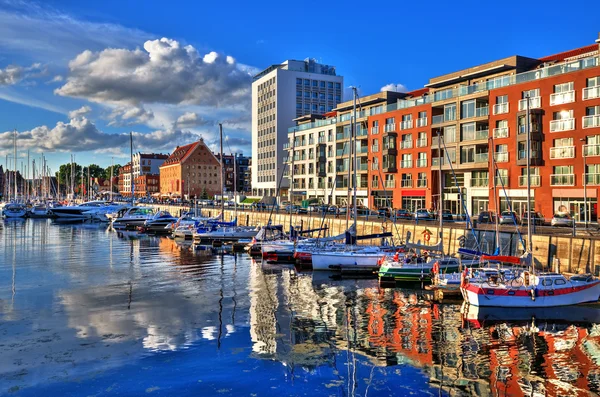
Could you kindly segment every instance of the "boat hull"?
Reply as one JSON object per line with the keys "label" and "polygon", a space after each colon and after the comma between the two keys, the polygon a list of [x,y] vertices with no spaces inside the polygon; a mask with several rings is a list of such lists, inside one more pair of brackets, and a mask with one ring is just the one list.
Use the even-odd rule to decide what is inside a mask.
{"label": "boat hull", "polygon": [[337,270],[362,271],[373,271],[379,268],[379,262],[385,253],[379,252],[380,253],[346,252],[340,252],[316,253],[312,252],[312,268],[316,271],[333,271]]}
{"label": "boat hull", "polygon": [[4,213],[4,217],[9,218],[25,218],[27,213],[26,210],[20,210],[16,211],[8,210],[4,210],[3,215]]}

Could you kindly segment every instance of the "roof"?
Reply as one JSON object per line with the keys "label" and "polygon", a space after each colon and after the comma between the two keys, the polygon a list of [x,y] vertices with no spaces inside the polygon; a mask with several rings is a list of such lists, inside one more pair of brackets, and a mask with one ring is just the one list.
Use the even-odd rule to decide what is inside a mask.
{"label": "roof", "polygon": [[418,97],[429,92],[429,88],[425,88],[422,88],[407,92],[406,94],[407,94],[412,97]]}
{"label": "roof", "polygon": [[168,154],[164,154],[146,153],[140,153],[140,158],[147,159],[165,159],[169,158],[169,155]]}
{"label": "roof", "polygon": [[552,61],[562,61],[566,59],[580,56],[591,52],[598,51],[598,44],[590,45],[567,51],[544,57],[538,59],[543,62]]}
{"label": "roof", "polygon": [[199,145],[201,141],[196,142],[182,146],[176,148],[172,154],[165,160],[161,167],[176,164],[181,163],[183,159],[195,149]]}

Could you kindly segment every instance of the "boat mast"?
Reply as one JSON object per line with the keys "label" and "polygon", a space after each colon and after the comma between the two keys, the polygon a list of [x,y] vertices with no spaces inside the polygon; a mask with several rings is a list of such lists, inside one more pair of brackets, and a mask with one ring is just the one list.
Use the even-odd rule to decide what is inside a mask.
{"label": "boat mast", "polygon": [[110,184],[110,197],[111,203],[113,200],[113,177],[114,161],[114,157],[111,157],[111,165]]}
{"label": "boat mast", "polygon": [[291,182],[289,190],[289,203],[290,201],[289,210],[289,215],[290,219],[289,223],[290,233],[290,240],[293,236],[292,232],[293,228],[292,224],[293,214],[293,195],[294,187],[295,165],[294,167],[295,157],[296,129],[294,127],[292,138],[292,148],[291,153],[292,157],[291,162]]}
{"label": "boat mast", "polygon": [[353,93],[353,120],[351,132],[352,136],[351,137],[351,152],[353,155],[353,176],[352,180],[353,186],[353,202],[354,220],[353,225],[355,233],[357,229],[357,168],[356,131],[356,111],[357,91],[357,87],[352,87]]}
{"label": "boat mast", "polygon": [[29,183],[30,163],[30,152],[28,149],[27,154],[27,166],[26,170],[27,182],[27,199],[29,202],[30,198],[30,187]]}
{"label": "boat mast", "polygon": [[441,138],[439,130],[437,131],[438,143],[438,174],[439,172],[438,179],[438,206],[439,228],[439,237],[442,243],[440,247],[443,254],[443,212],[442,199],[443,195],[442,190],[443,189],[442,184],[442,163],[444,158],[441,153]]}
{"label": "boat mast", "polygon": [[224,167],[223,144],[223,132],[222,123],[219,123],[220,143],[220,149],[221,181],[221,218],[223,222],[225,220],[224,215]]}
{"label": "boat mast", "polygon": [[498,254],[501,255],[501,250],[499,230],[499,200],[497,190],[497,185],[496,168],[497,168],[495,156],[495,149],[494,140],[493,136],[490,138],[492,150],[492,165],[494,185],[493,184],[494,198],[494,204],[496,212],[495,221],[495,235],[496,249],[498,250]]}
{"label": "boat mast", "polygon": [[16,203],[18,194],[17,181],[17,145],[16,147],[17,132],[15,128],[14,133],[14,161],[14,200]]}
{"label": "boat mast", "polygon": [[236,222],[237,220],[237,215],[238,217],[237,210],[237,153],[233,153],[233,157],[234,163],[233,162],[234,170],[234,211]]}
{"label": "boat mast", "polygon": [[130,172],[131,194],[131,198],[132,206],[134,203],[134,190],[133,169],[133,146],[132,133],[130,130]]}
{"label": "boat mast", "polygon": [[527,247],[528,254],[528,258],[530,262],[531,268],[532,273],[535,273],[535,268],[533,262],[532,236],[531,225],[531,190],[530,169],[531,157],[530,159],[531,151],[531,144],[530,117],[530,105],[529,92],[526,95],[527,104],[526,113],[526,129],[527,133],[526,137],[527,141],[527,208],[527,229],[528,249]]}

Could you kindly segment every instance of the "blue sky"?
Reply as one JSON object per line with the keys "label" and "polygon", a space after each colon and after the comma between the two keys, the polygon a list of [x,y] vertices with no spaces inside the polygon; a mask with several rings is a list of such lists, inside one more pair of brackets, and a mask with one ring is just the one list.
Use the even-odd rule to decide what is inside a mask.
{"label": "blue sky", "polygon": [[496,2],[467,1],[459,2],[313,2],[206,2],[115,1],[87,2],[66,0],[37,2],[0,0],[0,163],[4,164],[5,156],[11,145],[7,132],[15,128],[19,131],[20,159],[27,148],[36,156],[44,150],[52,169],[69,160],[69,153],[77,153],[78,162],[109,165],[113,156],[116,162],[126,162],[129,131],[135,131],[134,146],[138,150],[169,152],[176,146],[202,137],[215,147],[218,122],[223,122],[230,150],[250,154],[250,76],[259,69],[284,60],[311,57],[335,66],[345,78],[345,85],[357,85],[364,94],[376,92],[388,84],[398,84],[410,90],[422,87],[432,77],[514,54],[538,57],[594,43],[600,29],[592,1],[557,2],[552,0],[539,4],[512,1]]}

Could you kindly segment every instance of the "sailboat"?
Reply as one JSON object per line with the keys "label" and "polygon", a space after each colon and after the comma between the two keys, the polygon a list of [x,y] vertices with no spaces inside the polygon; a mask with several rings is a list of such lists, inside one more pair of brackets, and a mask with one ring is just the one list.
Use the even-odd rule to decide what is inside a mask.
{"label": "sailboat", "polygon": [[378,269],[385,252],[382,247],[372,246],[363,246],[357,245],[357,241],[362,238],[370,238],[389,237],[392,233],[385,233],[376,235],[356,237],[357,213],[357,164],[356,141],[356,111],[357,91],[356,87],[353,87],[354,102],[353,103],[353,112],[351,146],[350,154],[353,154],[353,211],[354,220],[353,227],[346,230],[346,246],[340,250],[332,250],[327,247],[322,247],[312,252],[312,264],[313,270],[320,271],[331,271],[366,272],[370,273]]}
{"label": "sailboat", "polygon": [[[506,308],[539,308],[564,306],[597,301],[600,297],[600,280],[590,274],[575,275],[568,278],[561,274],[553,273],[536,273],[533,261],[533,253],[531,223],[531,217],[528,215],[527,224],[528,239],[526,251],[523,257],[530,270],[522,271],[519,277],[509,280],[472,280],[465,276],[461,282],[461,293],[465,301],[474,306]],[[531,174],[530,169],[531,155],[529,97],[527,96],[526,128],[527,152],[527,213],[531,215]]]}
{"label": "sailboat", "polygon": [[17,143],[16,145],[17,133],[15,129],[13,138],[14,160],[14,170],[13,174],[14,186],[14,199],[12,203],[5,205],[2,212],[5,218],[23,218],[27,215],[27,210],[25,206],[17,202],[18,197],[17,180]]}

